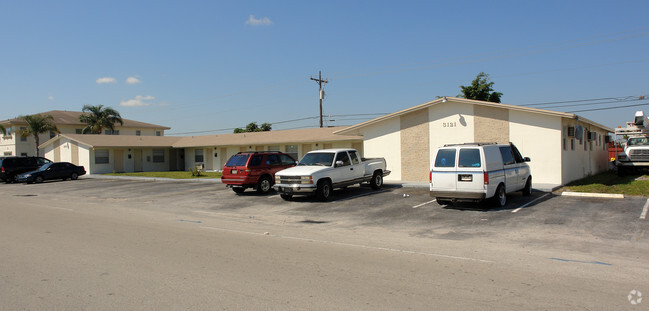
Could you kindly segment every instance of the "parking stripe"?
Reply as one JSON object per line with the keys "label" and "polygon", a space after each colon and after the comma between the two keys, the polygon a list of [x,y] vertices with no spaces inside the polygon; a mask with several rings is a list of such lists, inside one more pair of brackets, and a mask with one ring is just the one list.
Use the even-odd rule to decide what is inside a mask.
{"label": "parking stripe", "polygon": [[646,219],[647,213],[648,213],[649,205],[649,200],[648,198],[644,206],[641,214],[640,219]]}
{"label": "parking stripe", "polygon": [[430,203],[435,202],[435,199],[427,202],[425,202],[420,204],[412,207],[413,208],[417,208]]}
{"label": "parking stripe", "polygon": [[527,203],[512,211],[512,213],[516,213],[520,210],[537,201],[551,194],[549,193],[546,194],[534,200]]}

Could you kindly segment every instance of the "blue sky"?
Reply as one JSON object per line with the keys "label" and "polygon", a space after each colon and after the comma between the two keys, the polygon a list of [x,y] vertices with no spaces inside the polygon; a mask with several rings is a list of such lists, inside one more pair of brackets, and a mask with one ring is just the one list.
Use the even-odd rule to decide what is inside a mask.
{"label": "blue sky", "polygon": [[[80,110],[84,104],[109,106],[119,111],[124,118],[171,126],[169,133],[224,134],[251,122],[274,123],[273,129],[318,127],[318,85],[309,79],[321,70],[328,82],[325,87],[324,111],[328,125],[352,125],[376,116],[357,116],[361,114],[390,113],[430,101],[439,96],[456,96],[480,71],[489,74],[495,90],[504,93],[502,103],[517,105],[572,101],[578,106],[536,105],[561,112],[649,103],[636,98],[649,95],[649,1],[210,1],[1,1],[0,13],[0,120],[51,110]],[[576,112],[580,115],[613,128],[630,120],[637,109],[649,113],[648,106]]]}

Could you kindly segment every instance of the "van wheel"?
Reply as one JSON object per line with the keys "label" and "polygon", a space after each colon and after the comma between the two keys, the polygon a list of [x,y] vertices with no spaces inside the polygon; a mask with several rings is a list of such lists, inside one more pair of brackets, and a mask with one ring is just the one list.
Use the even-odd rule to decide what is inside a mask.
{"label": "van wheel", "polygon": [[381,189],[381,188],[383,184],[383,177],[380,172],[375,172],[370,182],[370,185],[373,189],[377,190]]}
{"label": "van wheel", "polygon": [[532,178],[531,176],[527,178],[526,184],[522,191],[523,196],[530,196],[532,192]]}
{"label": "van wheel", "polygon": [[245,190],[245,188],[241,187],[232,187],[232,189],[235,193],[240,194],[244,192]]}
{"label": "van wheel", "polygon": [[272,186],[272,182],[270,178],[266,176],[265,176],[261,178],[260,179],[257,185],[257,192],[261,194],[267,194],[270,190]]}
{"label": "van wheel", "polygon": [[293,196],[292,194],[282,193],[281,192],[280,197],[283,199],[287,201],[290,201],[291,200]]}
{"label": "van wheel", "polygon": [[325,181],[320,181],[317,186],[316,194],[317,198],[321,201],[328,201],[331,194],[332,189],[331,188],[331,182],[327,180],[323,180]]}
{"label": "van wheel", "polygon": [[453,205],[452,201],[450,200],[446,200],[438,198],[436,198],[436,200],[437,204],[442,205]]}
{"label": "van wheel", "polygon": [[506,205],[507,199],[504,185],[500,184],[497,189],[493,198],[493,201],[497,207],[503,207]]}

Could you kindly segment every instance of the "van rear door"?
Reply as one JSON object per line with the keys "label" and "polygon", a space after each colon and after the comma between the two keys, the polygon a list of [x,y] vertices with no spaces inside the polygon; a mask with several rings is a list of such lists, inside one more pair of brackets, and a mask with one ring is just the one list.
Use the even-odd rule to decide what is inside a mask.
{"label": "van rear door", "polygon": [[430,175],[431,182],[430,186],[430,190],[446,192],[447,191],[457,191],[457,182],[456,167],[455,169],[457,149],[455,148],[441,148],[438,149],[434,160],[432,164]]}
{"label": "van rear door", "polygon": [[457,192],[481,192],[484,188],[484,182],[483,161],[480,150],[479,148],[460,148],[459,151],[458,162],[456,176]]}

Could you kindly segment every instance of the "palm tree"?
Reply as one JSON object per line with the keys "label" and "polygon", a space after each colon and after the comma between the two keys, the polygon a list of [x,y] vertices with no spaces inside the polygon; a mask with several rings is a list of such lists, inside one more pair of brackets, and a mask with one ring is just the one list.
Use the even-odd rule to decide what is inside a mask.
{"label": "palm tree", "polygon": [[39,147],[40,143],[39,134],[53,131],[59,133],[58,129],[54,123],[54,118],[50,115],[46,115],[37,114],[33,115],[20,116],[22,117],[19,117],[27,123],[27,128],[19,133],[23,136],[33,135],[35,139],[36,151],[36,155],[39,156]]}
{"label": "palm tree", "polygon": [[79,115],[79,121],[88,124],[82,131],[83,134],[101,134],[104,128],[109,129],[113,132],[115,123],[124,124],[119,112],[109,107],[104,108],[103,105],[94,106],[88,105],[84,105],[82,109],[83,114]]}

